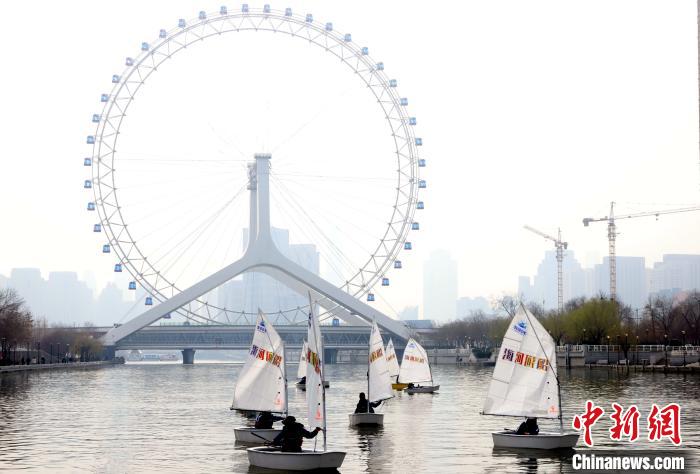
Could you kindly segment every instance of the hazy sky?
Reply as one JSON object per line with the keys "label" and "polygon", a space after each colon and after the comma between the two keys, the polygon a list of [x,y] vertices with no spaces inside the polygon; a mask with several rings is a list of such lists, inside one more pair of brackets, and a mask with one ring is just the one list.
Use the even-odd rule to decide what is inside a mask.
{"label": "hazy sky", "polygon": [[[590,266],[608,253],[605,223],[582,227],[581,218],[607,216],[610,200],[618,201],[618,213],[663,209],[700,203],[700,167],[698,161],[697,23],[695,1],[502,1],[482,0],[457,2],[358,1],[348,2],[292,1],[271,6],[313,13],[316,21],[332,21],[337,30],[351,33],[399,82],[400,94],[409,98],[411,115],[418,117],[417,135],[423,138],[422,156],[428,160],[420,233],[411,236],[415,250],[401,255],[405,268],[390,274],[392,286],[383,292],[385,309],[420,303],[422,264],[433,249],[446,248],[459,262],[459,289],[462,296],[493,295],[516,290],[518,275],[532,275],[550,243],[522,229],[523,223],[553,234],[558,226],[581,262]],[[99,110],[99,94],[109,90],[111,75],[122,71],[125,57],[138,55],[140,44],[201,10],[217,11],[221,2],[169,1],[3,2],[0,42],[4,66],[0,81],[0,200],[3,219],[0,235],[0,274],[8,275],[13,266],[94,273],[101,285],[112,278],[113,259],[100,253],[101,237],[90,232],[96,217],[84,209],[91,196],[81,185],[89,175],[81,160],[88,152],[84,138],[94,130],[89,118]],[[259,32],[201,45],[191,56],[178,57],[147,85],[126,121],[123,139],[126,157],[198,153],[233,159],[231,191],[245,181],[243,162],[254,152],[281,147],[289,172],[321,169],[324,175],[351,175],[356,168],[365,183],[353,188],[345,223],[370,236],[379,232],[361,219],[362,211],[382,217],[385,189],[391,190],[391,163],[374,159],[392,153],[380,113],[362,101],[368,98],[350,74],[300,42],[259,39]],[[644,255],[648,266],[665,253],[700,253],[700,213],[619,221],[618,255]],[[153,202],[164,190],[139,183],[151,175],[132,172],[132,202]],[[230,238],[237,250],[247,211],[245,198],[237,211],[239,227],[212,230],[217,239]],[[339,238],[334,243],[349,250],[354,245]],[[185,231],[183,227],[162,236],[163,240]],[[210,187],[229,186],[223,181],[210,181]],[[151,211],[139,208],[143,219]],[[220,90],[221,103],[211,91]],[[279,226],[293,226],[280,218]]]}

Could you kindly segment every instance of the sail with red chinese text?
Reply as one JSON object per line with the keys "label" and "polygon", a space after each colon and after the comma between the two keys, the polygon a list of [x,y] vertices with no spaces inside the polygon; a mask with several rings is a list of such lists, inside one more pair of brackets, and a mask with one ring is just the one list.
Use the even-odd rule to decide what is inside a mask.
{"label": "sail with red chinese text", "polygon": [[390,377],[395,377],[399,375],[400,367],[396,355],[392,339],[390,339],[386,347],[385,354]]}
{"label": "sail with red chinese text", "polygon": [[531,313],[521,305],[510,324],[502,342],[483,410],[483,414],[535,417],[542,418],[559,418],[559,399],[556,372],[556,343],[547,331]]}
{"label": "sail with red chinese text", "polygon": [[251,346],[235,387],[232,408],[242,410],[280,412],[278,413],[287,413],[287,405],[285,383],[286,376],[284,354],[284,347],[282,339],[260,310],[259,312]]}
{"label": "sail with red chinese text", "polygon": [[423,347],[411,337],[407,343],[401,364],[398,380],[399,383],[415,383],[432,382],[432,376],[429,364],[427,353]]}
{"label": "sail with red chinese text", "polygon": [[394,396],[391,383],[388,366],[385,356],[382,338],[376,321],[373,324],[369,342],[368,381],[368,392],[367,397],[370,402],[385,400]]}

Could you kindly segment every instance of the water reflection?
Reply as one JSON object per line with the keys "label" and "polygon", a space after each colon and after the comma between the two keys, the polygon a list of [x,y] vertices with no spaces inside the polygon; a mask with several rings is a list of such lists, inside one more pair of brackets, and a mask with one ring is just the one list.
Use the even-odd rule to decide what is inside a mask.
{"label": "water reflection", "polygon": [[[236,446],[233,428],[251,423],[242,415],[229,409],[239,365],[199,364],[188,366],[158,363],[133,365],[90,371],[54,371],[0,375],[0,469],[39,471],[155,472],[263,472],[250,469],[244,446]],[[434,372],[442,387],[437,394],[398,395],[379,408],[385,415],[382,429],[351,428],[347,416],[354,411],[358,393],[366,389],[366,366],[327,366],[332,383],[327,393],[328,448],[347,451],[342,473],[465,472],[569,472],[571,453],[547,453],[494,450],[490,432],[519,425],[520,419],[479,416],[492,369],[436,366]],[[699,377],[680,374],[641,373],[603,369],[577,369],[562,372],[563,410],[569,424],[573,414],[581,411],[587,398],[607,407],[613,400],[625,406],[636,403],[644,417],[653,402],[662,405],[672,402],[682,403],[684,448],[700,448],[700,426]],[[289,412],[302,422],[306,420],[305,392],[289,387]],[[609,439],[607,422],[598,422],[593,431],[596,447],[606,449],[621,447]],[[638,441],[633,448],[667,449],[668,444]],[[541,429],[558,428],[556,420],[540,420]]]}

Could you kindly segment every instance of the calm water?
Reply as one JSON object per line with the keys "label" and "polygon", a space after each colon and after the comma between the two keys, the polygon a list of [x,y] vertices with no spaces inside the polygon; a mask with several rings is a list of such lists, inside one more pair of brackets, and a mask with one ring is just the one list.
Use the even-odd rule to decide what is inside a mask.
{"label": "calm water", "polygon": [[[255,472],[248,464],[245,448],[234,445],[233,427],[245,423],[245,418],[229,409],[239,365],[198,363],[193,366],[155,364],[129,364],[112,368],[81,371],[51,371],[0,376],[0,470],[24,470],[32,472]],[[328,393],[329,447],[347,451],[342,473],[459,472],[569,472],[570,463],[565,457],[494,451],[489,431],[516,426],[520,420],[500,417],[479,416],[492,369],[434,367],[435,380],[442,385],[438,395],[399,395],[385,406],[385,427],[380,431],[360,431],[348,427],[347,414],[354,409],[358,392],[364,390],[365,366],[327,366],[331,387]],[[577,370],[563,375],[564,410],[569,424],[572,411],[580,412],[587,398],[607,405],[614,400],[626,406],[637,402],[645,419],[651,403],[682,402],[683,446],[697,450],[700,446],[700,376],[631,373],[627,375],[599,370]],[[305,421],[305,394],[290,386],[290,412]],[[608,438],[609,419],[596,424],[595,442],[599,447],[631,447],[627,444],[613,444]],[[669,448],[668,440],[652,445],[637,442],[632,447]]]}

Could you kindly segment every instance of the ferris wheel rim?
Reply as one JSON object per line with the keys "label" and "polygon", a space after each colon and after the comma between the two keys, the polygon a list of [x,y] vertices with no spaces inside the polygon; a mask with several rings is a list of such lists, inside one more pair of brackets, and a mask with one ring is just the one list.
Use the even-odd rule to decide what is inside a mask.
{"label": "ferris wheel rim", "polygon": [[[154,58],[158,51],[183,35],[185,40],[158,62],[160,64],[196,41],[225,33],[253,30],[279,32],[305,39],[337,56],[362,79],[377,99],[391,129],[398,164],[395,200],[390,220],[375,249],[363,264],[341,287],[357,298],[364,296],[384,277],[403,248],[412,225],[418,201],[419,169],[417,147],[422,144],[413,131],[414,119],[408,116],[405,101],[396,91],[396,82],[384,74],[383,63],[372,60],[367,49],[354,43],[349,35],[336,32],[330,23],[314,22],[313,18],[284,11],[274,10],[266,6],[261,9],[249,9],[244,6],[240,12],[230,13],[223,9],[212,14],[202,12],[193,20],[180,20],[178,26],[168,31],[161,30],[155,43],[142,43],[142,51],[134,58],[127,58],[126,67],[121,75],[113,75],[113,85],[104,104],[93,138],[92,166],[93,190],[100,223],[119,260],[137,282],[160,302],[168,298],[164,291],[171,290],[170,296],[183,290],[175,282],[168,280],[148,259],[129,232],[128,225],[121,212],[114,174],[114,163],[118,136],[126,111],[143,84],[157,68]],[[221,324],[209,312],[209,308],[232,314],[248,314],[243,311],[233,311],[198,299],[199,306],[207,309],[207,317],[195,313],[190,309],[180,309],[188,319],[193,317]],[[247,21],[251,24],[242,27],[217,30],[211,25],[216,22],[230,22],[233,20]],[[139,68],[150,59],[153,63],[151,70],[143,77]],[[367,68],[362,71],[371,80],[378,79],[379,83],[371,84],[359,71],[360,64]],[[115,128],[110,113],[115,106],[119,110]],[[111,216],[104,204],[110,198],[114,200]],[[129,80],[135,73],[139,75],[139,81],[129,87]],[[299,29],[286,31],[279,28],[283,25],[295,25]],[[391,112],[396,112],[400,120],[397,126],[392,121]],[[276,27],[266,28],[271,19],[281,21]],[[408,174],[401,168],[402,158],[407,161]],[[341,53],[328,48],[329,39]],[[315,37],[301,35],[301,31],[314,33]],[[126,89],[129,97],[120,97],[120,92]],[[127,101],[124,107],[116,103],[118,99]],[[137,260],[141,261],[140,271],[133,262]],[[104,181],[111,174],[111,186]],[[187,41],[188,32],[196,38]],[[104,144],[108,148],[106,155],[102,154]],[[118,214],[119,223],[110,220]],[[105,155],[111,164],[103,164]],[[112,130],[105,135],[108,123]],[[121,240],[124,234],[128,239],[128,243]],[[403,131],[403,136],[396,134],[397,130]],[[104,174],[100,171],[103,166],[107,168]],[[384,101],[391,104],[389,111]],[[325,46],[316,40],[325,40]],[[111,138],[112,147],[105,138]],[[407,180],[402,184],[401,175]],[[130,246],[127,251],[121,245]],[[404,141],[399,146],[399,137]],[[297,311],[292,309],[279,312]],[[113,225],[121,230],[112,229]]]}

